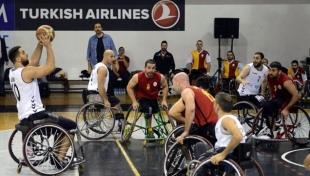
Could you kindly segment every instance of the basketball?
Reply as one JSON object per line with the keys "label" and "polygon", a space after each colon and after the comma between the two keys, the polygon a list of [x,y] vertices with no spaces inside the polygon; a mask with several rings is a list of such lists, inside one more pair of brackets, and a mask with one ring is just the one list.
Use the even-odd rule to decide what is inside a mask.
{"label": "basketball", "polygon": [[55,34],[54,30],[51,26],[47,25],[41,25],[36,31],[36,36],[38,40],[39,40],[38,36],[42,34],[45,36],[45,35],[49,35],[50,37],[50,41],[53,41],[54,37],[55,39]]}

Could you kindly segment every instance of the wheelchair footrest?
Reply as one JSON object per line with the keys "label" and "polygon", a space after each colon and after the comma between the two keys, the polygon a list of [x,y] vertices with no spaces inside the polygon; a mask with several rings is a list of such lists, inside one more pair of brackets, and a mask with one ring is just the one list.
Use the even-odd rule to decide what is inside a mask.
{"label": "wheelchair footrest", "polygon": [[72,162],[72,166],[80,165],[81,164],[85,162],[86,161],[85,158],[81,157],[76,157],[74,161]]}

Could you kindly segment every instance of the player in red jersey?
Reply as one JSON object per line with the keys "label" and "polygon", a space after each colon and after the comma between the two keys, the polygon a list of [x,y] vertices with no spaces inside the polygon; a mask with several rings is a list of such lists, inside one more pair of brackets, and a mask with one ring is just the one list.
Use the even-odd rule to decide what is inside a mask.
{"label": "player in red jersey", "polygon": [[[269,120],[267,120],[267,125],[269,129],[275,131],[276,129],[275,123],[272,123],[272,118],[275,118],[276,114],[278,114],[278,113],[281,108],[281,113],[285,118],[288,116],[290,108],[299,100],[299,96],[295,86],[294,85],[290,77],[281,71],[282,67],[281,63],[277,62],[279,61],[275,61],[270,64],[270,70],[267,76],[267,79],[269,87],[270,95],[270,99],[264,103],[263,108],[262,114],[265,118],[269,117]],[[274,134],[268,132],[270,130],[267,130],[267,133],[263,134],[273,138]],[[281,119],[274,119],[277,120],[275,121],[280,123]]]}
{"label": "player in red jersey", "polygon": [[156,64],[154,60],[150,59],[145,62],[145,70],[141,72],[134,75],[129,82],[127,86],[127,90],[128,94],[132,101],[132,105],[134,109],[138,108],[141,112],[145,113],[145,117],[147,121],[148,132],[146,138],[154,138],[153,131],[151,125],[152,120],[151,116],[159,111],[158,104],[158,98],[159,100],[158,93],[162,86],[163,98],[161,105],[167,107],[167,100],[166,102],[168,91],[168,87],[167,82],[165,78],[161,73],[155,72],[156,68]]}

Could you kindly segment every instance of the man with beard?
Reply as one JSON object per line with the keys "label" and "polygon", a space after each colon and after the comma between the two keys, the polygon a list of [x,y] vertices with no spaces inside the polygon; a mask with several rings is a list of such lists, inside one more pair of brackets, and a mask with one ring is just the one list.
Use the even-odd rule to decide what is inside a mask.
{"label": "man with beard", "polygon": [[[94,26],[94,30],[96,34],[90,37],[88,42],[87,53],[87,59],[86,57],[88,68],[88,72],[90,75],[96,64],[101,62],[104,51],[109,49],[113,51],[115,55],[115,59],[117,59],[117,54],[118,56],[113,40],[109,34],[103,33],[103,31],[102,27],[100,23],[96,23]],[[117,77],[116,75],[110,67],[108,67],[111,82],[110,80],[109,84],[109,88],[108,91],[109,95],[114,95],[114,87],[116,87],[116,83]],[[114,62],[112,67],[118,72],[119,66],[118,62]]]}
{"label": "man with beard", "polygon": [[[262,63],[262,59],[264,58],[264,54],[260,52],[256,52],[254,55],[253,62],[246,65],[236,79],[237,82],[240,83],[238,90],[238,101],[249,101],[256,105],[257,107],[261,107],[262,102],[264,102],[264,97],[261,95],[265,95],[265,91],[267,86],[266,76],[268,72],[268,68],[264,65]],[[259,96],[259,91],[261,87],[261,92]]]}
{"label": "man with beard", "polygon": [[288,70],[288,76],[292,78],[294,82],[296,82],[298,90],[300,90],[302,95],[304,95],[305,91],[305,89],[307,82],[307,78],[305,70],[301,67],[298,66],[298,62],[297,60],[293,60],[291,63],[291,67]]}
{"label": "man with beard", "polygon": [[223,64],[222,69],[222,84],[224,88],[224,90],[229,90],[229,83],[232,79],[234,84],[233,90],[237,89],[236,88],[235,81],[235,79],[239,74],[243,68],[244,67],[242,63],[241,63],[237,60],[235,60],[235,56],[233,52],[232,51],[228,51],[227,54],[227,60],[222,63]]}
{"label": "man with beard", "polygon": [[[269,85],[270,96],[270,100],[265,102],[263,106],[262,115],[264,118],[268,118],[267,123],[267,128],[262,129],[262,131],[258,133],[265,137],[272,138],[274,137],[277,131],[276,124],[275,126],[274,120],[277,123],[281,122],[281,120],[277,115],[280,109],[282,115],[287,118],[290,108],[299,100],[299,96],[295,86],[289,76],[282,72],[282,64],[277,61],[275,61],[270,64],[270,70],[267,76],[268,85]],[[256,137],[260,137],[259,135]]]}
{"label": "man with beard", "polygon": [[148,129],[147,133],[146,138],[154,138],[154,134],[151,123],[152,123],[152,118],[151,118],[153,114],[158,113],[159,109],[158,102],[158,93],[161,86],[163,94],[163,99],[160,105],[167,107],[167,100],[166,102],[168,91],[168,87],[167,82],[165,78],[161,73],[155,72],[156,68],[156,64],[154,60],[150,59],[145,62],[145,70],[138,73],[133,76],[129,82],[127,86],[127,92],[132,101],[132,106],[135,110],[139,110],[139,112],[143,112],[145,114],[146,124]]}
{"label": "man with beard", "polygon": [[[12,47],[9,52],[9,57],[14,66],[10,71],[9,76],[10,84],[17,101],[18,117],[20,121],[20,125],[29,127],[30,130],[34,125],[33,120],[47,119],[54,122],[68,131],[76,128],[76,123],[69,119],[51,113],[45,110],[42,103],[39,90],[38,83],[37,79],[45,76],[49,74],[54,71],[55,67],[55,60],[52,46],[50,41],[50,37],[41,35],[39,37],[39,41],[31,57],[30,62],[28,59],[28,53],[24,49],[19,46]],[[62,167],[64,163],[65,155],[69,147],[70,143],[67,138],[63,137],[64,138],[60,140],[61,142],[59,151],[55,154],[50,156],[50,163],[58,168]],[[46,48],[47,54],[46,64],[41,66],[39,64],[41,57],[43,45]],[[28,157],[34,157],[34,154],[31,148],[27,148],[27,153]],[[70,134],[73,140],[75,135]],[[23,138],[26,136],[23,134]]]}
{"label": "man with beard", "polygon": [[190,74],[189,75],[190,83],[191,85],[195,85],[195,80],[201,76],[209,76],[211,68],[211,59],[210,54],[206,51],[202,49],[203,45],[203,42],[200,40],[198,40],[196,44],[197,49],[192,51],[188,60]]}
{"label": "man with beard", "polygon": [[169,76],[169,72],[173,73],[171,75],[172,77],[174,72],[175,68],[175,64],[173,56],[170,52],[167,51],[168,44],[167,41],[162,41],[161,44],[161,50],[155,53],[153,59],[156,63],[156,70],[158,71],[165,76],[165,77],[168,82]]}

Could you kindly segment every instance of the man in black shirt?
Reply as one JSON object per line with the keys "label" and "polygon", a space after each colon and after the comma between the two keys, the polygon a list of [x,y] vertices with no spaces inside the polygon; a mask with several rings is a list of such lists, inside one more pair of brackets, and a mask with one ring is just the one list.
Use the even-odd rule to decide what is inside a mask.
{"label": "man in black shirt", "polygon": [[169,75],[170,70],[173,73],[175,69],[175,64],[173,56],[170,52],[167,51],[167,47],[168,47],[167,41],[162,41],[161,44],[161,50],[155,53],[153,59],[156,63],[156,70],[160,72],[160,73],[164,75],[168,82]]}

